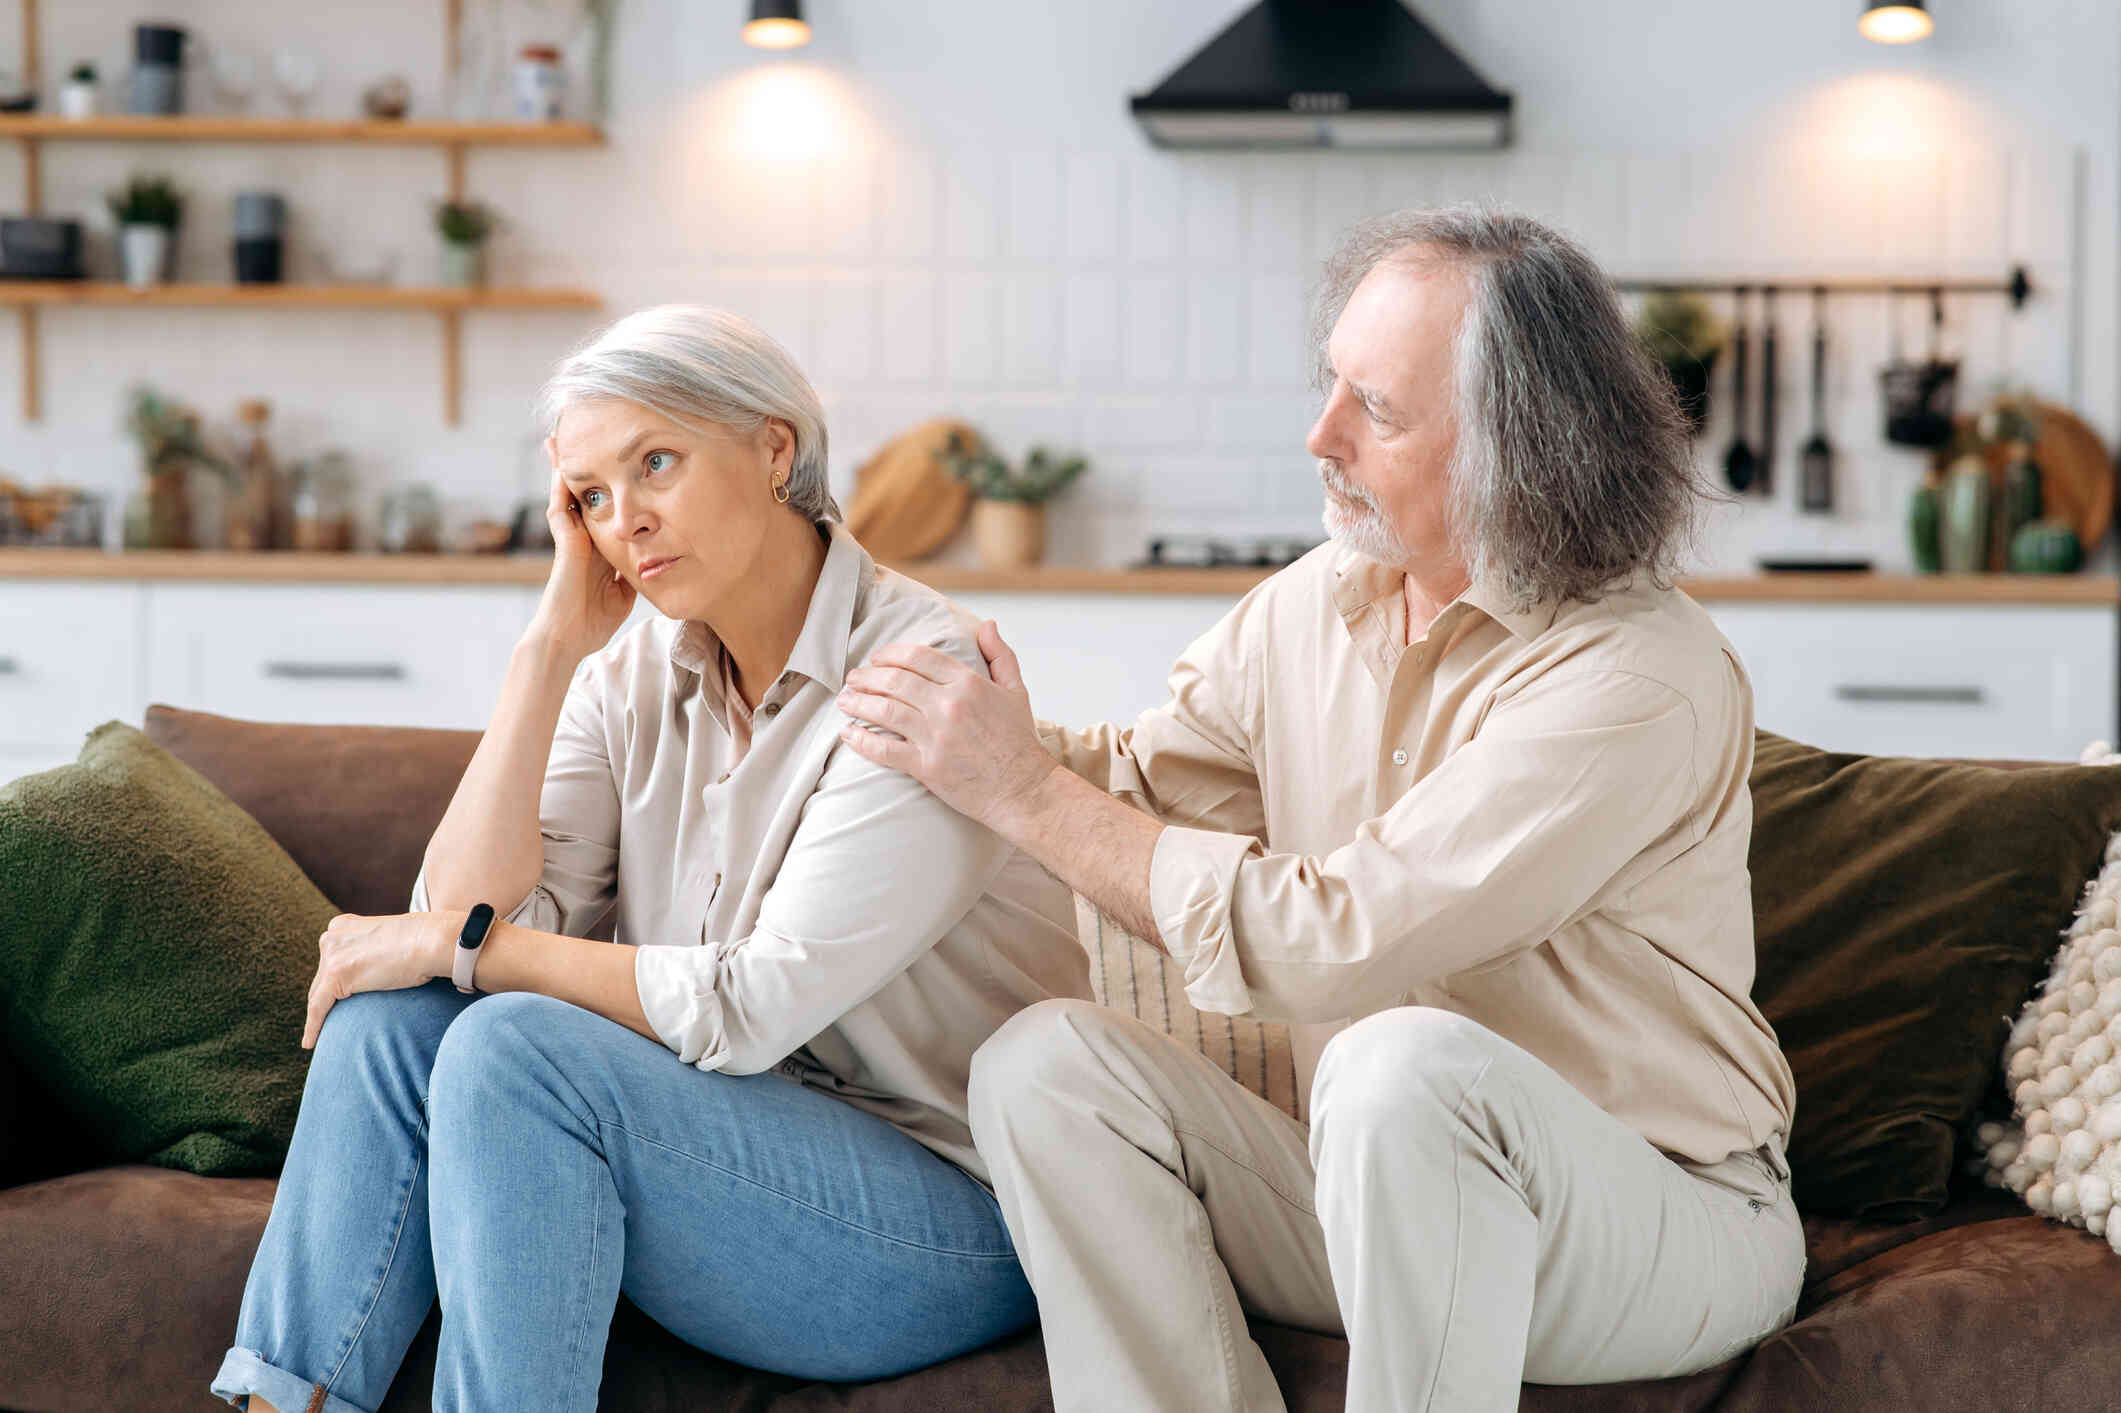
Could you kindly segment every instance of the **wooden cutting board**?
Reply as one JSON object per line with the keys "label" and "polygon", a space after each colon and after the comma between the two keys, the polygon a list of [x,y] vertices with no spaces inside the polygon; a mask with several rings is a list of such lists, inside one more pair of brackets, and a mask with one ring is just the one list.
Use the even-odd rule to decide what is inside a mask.
{"label": "wooden cutting board", "polygon": [[[2043,518],[2062,521],[2074,528],[2087,561],[2112,524],[2115,496],[2115,468],[2109,451],[2096,431],[2070,410],[2058,404],[2038,400],[2034,405],[2042,430],[2032,446],[2032,454],[2041,471]],[[1994,444],[1984,451],[1995,494],[2001,500],[2008,461],[2008,448]],[[2007,544],[1992,545],[1989,569],[2000,573],[2007,568]]]}

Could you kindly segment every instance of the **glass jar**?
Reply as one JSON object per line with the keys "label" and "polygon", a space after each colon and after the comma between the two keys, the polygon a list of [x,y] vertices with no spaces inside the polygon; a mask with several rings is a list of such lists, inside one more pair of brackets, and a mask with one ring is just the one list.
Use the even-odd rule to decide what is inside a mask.
{"label": "glass jar", "polygon": [[438,498],[432,488],[414,484],[384,497],[378,529],[378,547],[386,552],[437,553],[441,547],[441,518]]}
{"label": "glass jar", "polygon": [[296,550],[334,552],[352,549],[351,467],[345,452],[328,451],[295,469],[291,493],[292,545]]}

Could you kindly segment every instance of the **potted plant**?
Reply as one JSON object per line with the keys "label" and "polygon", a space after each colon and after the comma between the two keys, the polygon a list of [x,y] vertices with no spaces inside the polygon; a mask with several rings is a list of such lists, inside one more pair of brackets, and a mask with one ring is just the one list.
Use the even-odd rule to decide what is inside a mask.
{"label": "potted plant", "polygon": [[1637,338],[1670,377],[1694,432],[1698,434],[1706,424],[1711,373],[1727,336],[1722,324],[1701,296],[1687,291],[1654,291],[1646,297],[1635,324]]}
{"label": "potted plant", "polygon": [[125,428],[140,447],[145,486],[134,498],[126,517],[125,542],[128,548],[192,548],[196,542],[191,477],[201,471],[227,478],[233,469],[207,446],[201,435],[199,416],[190,408],[165,397],[145,385],[135,385],[128,394]]}
{"label": "potted plant", "polygon": [[441,259],[441,283],[451,287],[475,287],[485,282],[484,243],[500,223],[490,207],[475,201],[442,201],[435,204],[437,230],[442,238]]}
{"label": "potted plant", "polygon": [[975,497],[972,520],[976,548],[983,567],[998,569],[1027,568],[1042,561],[1044,548],[1044,505],[1087,468],[1082,456],[1057,458],[1042,447],[1032,447],[1020,468],[1012,469],[1003,458],[993,453],[968,451],[959,435],[953,433],[942,455],[951,474],[970,486]]}
{"label": "potted plant", "polygon": [[81,62],[74,65],[60,91],[60,108],[62,116],[71,120],[90,118],[97,114],[99,106],[99,89],[97,72],[93,63]]}
{"label": "potted plant", "polygon": [[184,198],[167,177],[135,175],[121,192],[111,193],[106,199],[119,228],[121,260],[126,284],[136,289],[146,288],[169,276],[173,235],[181,219]]}

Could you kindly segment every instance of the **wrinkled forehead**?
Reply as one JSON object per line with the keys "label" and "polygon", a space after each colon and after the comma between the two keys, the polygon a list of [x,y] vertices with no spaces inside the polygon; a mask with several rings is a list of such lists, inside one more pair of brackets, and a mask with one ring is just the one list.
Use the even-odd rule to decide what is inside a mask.
{"label": "wrinkled forehead", "polygon": [[1337,320],[1327,345],[1334,371],[1351,382],[1394,392],[1432,382],[1450,368],[1452,346],[1471,286],[1463,267],[1418,247],[1408,247],[1378,262],[1356,286]]}
{"label": "wrinkled forehead", "polygon": [[553,452],[563,478],[591,474],[630,459],[642,444],[652,439],[690,444],[698,435],[650,406],[621,399],[601,398],[569,403],[557,417],[551,437]]}

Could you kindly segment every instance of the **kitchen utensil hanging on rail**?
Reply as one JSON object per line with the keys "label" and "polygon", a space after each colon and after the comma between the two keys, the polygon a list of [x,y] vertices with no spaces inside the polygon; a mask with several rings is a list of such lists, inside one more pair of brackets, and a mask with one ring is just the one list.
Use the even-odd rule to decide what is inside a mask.
{"label": "kitchen utensil hanging on rail", "polygon": [[1773,468],[1776,457],[1778,413],[1777,371],[1778,367],[1775,309],[1776,286],[1765,286],[1762,324],[1761,367],[1762,429],[1755,478],[1755,490],[1765,498],[1773,495]]}
{"label": "kitchen utensil hanging on rail", "polygon": [[1747,370],[1749,334],[1745,320],[1747,287],[1739,286],[1735,290],[1732,391],[1733,435],[1724,458],[1726,478],[1732,490],[1743,493],[1750,487],[1754,476],[1755,456],[1747,441]]}
{"label": "kitchen utensil hanging on rail", "polygon": [[1812,412],[1812,433],[1800,451],[1800,507],[1807,512],[1830,512],[1833,508],[1833,453],[1825,433],[1824,392],[1826,349],[1825,314],[1825,289],[1820,287],[1814,290],[1811,390]]}
{"label": "kitchen utensil hanging on rail", "polygon": [[1951,440],[1958,362],[1942,357],[1943,300],[1941,290],[1931,289],[1931,348],[1926,362],[1903,360],[1899,350],[1899,324],[1897,302],[1889,305],[1892,359],[1880,376],[1886,406],[1885,439],[1900,445],[1928,448],[1941,447]]}

